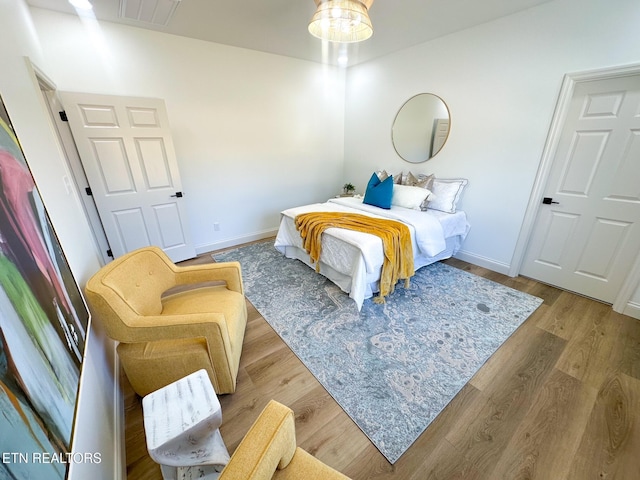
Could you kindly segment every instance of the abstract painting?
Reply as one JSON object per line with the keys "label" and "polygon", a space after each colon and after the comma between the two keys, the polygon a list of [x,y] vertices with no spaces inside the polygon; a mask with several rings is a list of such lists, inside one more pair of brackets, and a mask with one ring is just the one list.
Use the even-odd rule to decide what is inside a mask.
{"label": "abstract painting", "polygon": [[65,479],[74,457],[70,449],[81,368],[89,319],[88,311],[62,251],[3,103],[0,97],[0,480],[26,478]]}

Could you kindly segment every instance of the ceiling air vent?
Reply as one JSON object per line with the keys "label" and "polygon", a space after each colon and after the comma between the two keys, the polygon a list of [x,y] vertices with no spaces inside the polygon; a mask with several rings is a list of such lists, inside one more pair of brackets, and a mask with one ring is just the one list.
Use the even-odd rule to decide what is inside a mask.
{"label": "ceiling air vent", "polygon": [[158,25],[167,26],[181,0],[121,0],[119,16],[123,18]]}

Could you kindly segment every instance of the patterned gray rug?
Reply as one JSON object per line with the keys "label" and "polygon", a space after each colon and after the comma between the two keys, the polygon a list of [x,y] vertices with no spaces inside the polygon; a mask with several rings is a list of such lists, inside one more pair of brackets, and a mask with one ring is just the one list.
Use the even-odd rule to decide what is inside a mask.
{"label": "patterned gray rug", "polygon": [[542,300],[441,263],[421,268],[412,279],[409,290],[399,285],[383,306],[367,299],[359,313],[353,301],[335,285],[299,261],[285,258],[273,247],[272,242],[263,242],[213,255],[216,261],[238,260],[242,266],[246,296],[278,334],[388,460],[393,464],[418,437],[494,352],[540,304]]}

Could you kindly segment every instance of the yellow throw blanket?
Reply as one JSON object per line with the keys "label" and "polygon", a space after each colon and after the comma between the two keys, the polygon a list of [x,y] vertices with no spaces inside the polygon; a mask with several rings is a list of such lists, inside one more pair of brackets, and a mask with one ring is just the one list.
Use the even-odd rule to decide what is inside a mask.
{"label": "yellow throw blanket", "polygon": [[295,219],[295,224],[302,237],[304,249],[309,253],[312,263],[316,263],[316,271],[319,271],[319,261],[321,253],[321,236],[326,229],[332,227],[349,229],[376,235],[382,239],[384,254],[380,283],[380,296],[373,299],[377,303],[384,303],[384,297],[393,292],[398,279],[405,279],[405,287],[409,287],[409,278],[415,274],[412,245],[409,228],[400,222],[392,220],[374,218],[369,216],[359,214],[338,212],[312,212],[298,215]]}

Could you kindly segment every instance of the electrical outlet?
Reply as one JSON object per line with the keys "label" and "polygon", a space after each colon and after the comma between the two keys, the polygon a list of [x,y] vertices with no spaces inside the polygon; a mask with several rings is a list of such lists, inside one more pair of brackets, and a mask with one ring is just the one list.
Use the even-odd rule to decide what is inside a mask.
{"label": "electrical outlet", "polygon": [[217,222],[216,221],[213,225],[214,229],[214,231],[220,231],[220,224]]}

